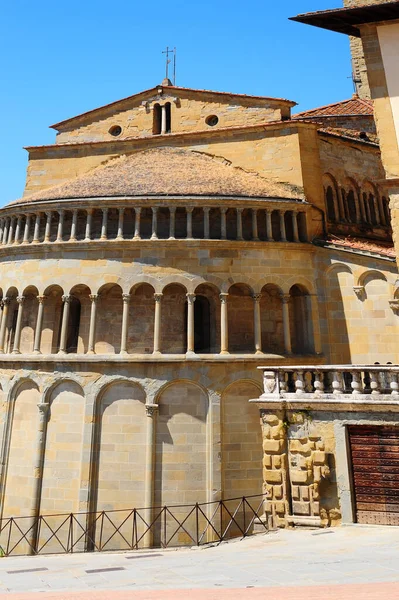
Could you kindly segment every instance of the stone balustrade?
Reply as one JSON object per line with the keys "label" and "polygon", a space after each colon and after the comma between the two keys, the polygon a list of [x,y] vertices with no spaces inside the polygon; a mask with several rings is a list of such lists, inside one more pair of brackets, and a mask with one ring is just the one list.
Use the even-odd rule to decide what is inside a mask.
{"label": "stone balustrade", "polygon": [[334,404],[343,402],[351,404],[377,402],[399,403],[399,365],[333,365],[311,366],[269,367],[259,367],[263,372],[264,392],[260,398],[252,401],[263,403],[283,402],[287,404],[300,404],[312,406],[316,403]]}
{"label": "stone balustrade", "polygon": [[[43,204],[40,210],[36,205],[26,212],[11,212],[7,209],[0,218],[0,246],[21,246],[31,244],[72,242],[109,241],[120,241],[194,239],[284,242],[307,242],[307,206],[287,201],[275,202],[264,208],[265,203],[248,206],[247,200],[244,206],[210,206],[160,205],[126,206],[114,205],[101,208],[83,207],[68,209]],[[20,211],[26,209],[26,205],[14,209]]]}

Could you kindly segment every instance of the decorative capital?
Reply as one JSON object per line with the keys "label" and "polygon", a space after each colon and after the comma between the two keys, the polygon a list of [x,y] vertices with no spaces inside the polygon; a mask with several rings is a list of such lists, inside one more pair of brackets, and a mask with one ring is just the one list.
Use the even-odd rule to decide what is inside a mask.
{"label": "decorative capital", "polygon": [[62,295],[62,302],[65,303],[70,303],[72,298],[72,296],[70,295]]}
{"label": "decorative capital", "polygon": [[64,209],[60,209],[59,211],[58,209],[58,213],[61,219],[62,217],[63,219],[64,213]]}
{"label": "decorative capital", "polygon": [[125,211],[125,207],[121,207],[117,210],[119,210],[119,215],[123,215]]}
{"label": "decorative capital", "polygon": [[17,303],[21,305],[25,300],[25,296],[18,296],[16,297]]}
{"label": "decorative capital", "polygon": [[260,302],[262,297],[262,293],[254,293],[252,296],[253,299],[255,303],[259,303]]}
{"label": "decorative capital", "polygon": [[204,214],[205,213],[209,213],[210,211],[210,207],[203,207]]}
{"label": "decorative capital", "polygon": [[140,215],[141,213],[141,207],[136,207],[134,208],[135,212],[136,215]]}
{"label": "decorative capital", "polygon": [[154,293],[154,298],[156,303],[160,303],[162,299],[163,295],[162,293]]}
{"label": "decorative capital", "polygon": [[354,286],[353,289],[357,297],[361,300],[364,298],[365,290],[364,286],[362,285],[358,285],[360,286]]}
{"label": "decorative capital", "polygon": [[187,293],[186,295],[188,303],[191,304],[195,303],[196,295],[191,293]]}
{"label": "decorative capital", "polygon": [[90,293],[89,298],[92,303],[96,303],[99,297],[99,295],[97,294],[91,294]]}
{"label": "decorative capital", "polygon": [[188,213],[192,213],[194,209],[194,207],[186,207],[186,212]]}
{"label": "decorative capital", "polygon": [[50,407],[50,404],[48,403],[39,403],[37,406],[39,410],[39,415],[41,420],[44,420],[48,418],[49,411]]}
{"label": "decorative capital", "polygon": [[122,294],[122,299],[124,304],[128,304],[130,303],[131,295],[129,294]]}
{"label": "decorative capital", "polygon": [[86,209],[87,216],[90,216],[90,218],[93,214],[93,209],[91,208],[87,208],[89,209]]}
{"label": "decorative capital", "polygon": [[102,208],[103,215],[107,215],[109,210],[109,209],[107,206],[106,208]]}
{"label": "decorative capital", "polygon": [[393,299],[395,300],[390,300],[389,303],[390,307],[394,313],[395,314],[399,316],[399,299]]}
{"label": "decorative capital", "polygon": [[38,299],[39,304],[43,304],[44,302],[47,298],[48,297],[44,295],[40,296],[41,295],[37,296],[37,301]]}
{"label": "decorative capital", "polygon": [[48,221],[50,221],[52,217],[52,211],[46,211],[45,213]]}
{"label": "decorative capital", "polygon": [[9,297],[4,297],[1,302],[2,306],[8,306],[10,304],[11,300]]}
{"label": "decorative capital", "polygon": [[225,215],[228,209],[227,207],[221,207],[220,210],[222,215]]}
{"label": "decorative capital", "polygon": [[220,300],[222,304],[226,304],[227,302],[228,297],[228,293],[221,293],[219,296]]}
{"label": "decorative capital", "polygon": [[281,294],[282,303],[285,304],[289,304],[291,300],[291,296],[288,294]]}
{"label": "decorative capital", "polygon": [[155,416],[158,410],[158,405],[156,404],[146,404],[145,407],[146,411],[146,415],[151,418]]}

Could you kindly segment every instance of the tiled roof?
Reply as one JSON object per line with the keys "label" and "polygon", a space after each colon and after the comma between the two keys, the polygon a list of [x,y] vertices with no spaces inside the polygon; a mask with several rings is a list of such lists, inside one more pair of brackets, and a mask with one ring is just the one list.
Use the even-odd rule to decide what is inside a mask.
{"label": "tiled roof", "polygon": [[334,236],[330,236],[325,243],[346,248],[366,252],[375,253],[392,258],[396,257],[395,249],[392,243],[380,241],[370,240],[362,238],[350,237],[341,238]]}
{"label": "tiled roof", "polygon": [[120,196],[225,196],[279,198],[298,200],[304,200],[303,189],[286,183],[274,182],[259,175],[233,166],[225,159],[193,151],[168,147],[142,151],[112,159],[88,173],[66,182],[22,198],[16,203],[58,199],[110,197]]}
{"label": "tiled roof", "polygon": [[325,117],[348,116],[373,116],[373,101],[359,98],[356,94],[350,99],[298,113],[291,118],[296,119]]}
{"label": "tiled roof", "polygon": [[363,143],[372,144],[378,146],[379,144],[379,139],[377,135],[373,133],[369,132],[360,132],[354,129],[331,127],[320,127],[318,131],[325,134],[357,141]]}

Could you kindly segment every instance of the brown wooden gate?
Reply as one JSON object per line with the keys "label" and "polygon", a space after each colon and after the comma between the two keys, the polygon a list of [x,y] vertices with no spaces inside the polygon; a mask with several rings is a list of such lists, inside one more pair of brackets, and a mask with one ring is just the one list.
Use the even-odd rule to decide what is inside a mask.
{"label": "brown wooden gate", "polygon": [[399,525],[399,427],[371,426],[348,426],[351,452],[356,516],[357,523],[369,524]]}

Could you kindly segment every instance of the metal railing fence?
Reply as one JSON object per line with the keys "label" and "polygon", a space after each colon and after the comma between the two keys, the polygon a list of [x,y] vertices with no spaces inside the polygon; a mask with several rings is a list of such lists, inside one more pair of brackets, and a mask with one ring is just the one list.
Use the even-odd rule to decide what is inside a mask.
{"label": "metal railing fence", "polygon": [[120,510],[18,517],[7,517],[0,520],[0,552],[1,556],[20,555],[54,554],[80,552],[122,551],[146,548],[162,548],[182,546],[198,546],[210,543],[219,543],[228,539],[252,535],[256,526],[261,531],[268,531],[268,524],[265,515],[265,495],[256,495],[191,505],[180,505]]}

